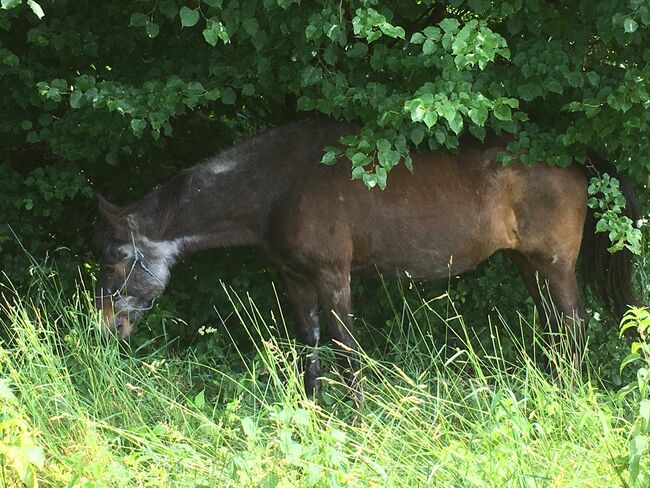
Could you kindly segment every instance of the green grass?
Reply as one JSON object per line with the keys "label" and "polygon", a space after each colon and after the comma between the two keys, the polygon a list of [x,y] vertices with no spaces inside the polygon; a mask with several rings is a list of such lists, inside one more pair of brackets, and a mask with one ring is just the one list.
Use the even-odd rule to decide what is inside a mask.
{"label": "green grass", "polygon": [[[244,353],[233,343],[213,355],[197,356],[190,350],[175,353],[165,348],[156,350],[149,343],[136,350],[122,350],[114,339],[102,336],[87,293],[80,290],[68,300],[56,285],[46,284],[22,298],[5,287],[3,308],[5,339],[0,346],[0,486],[36,485],[58,487],[149,486],[153,487],[344,486],[409,487],[427,486],[482,487],[623,486],[630,428],[636,411],[622,399],[600,387],[590,374],[580,377],[560,364],[563,388],[537,369],[535,358],[548,353],[542,345],[523,347],[522,335],[496,323],[491,329],[491,341],[479,350],[460,314],[449,303],[450,317],[442,317],[424,301],[416,312],[405,303],[396,304],[396,325],[386,333],[384,352],[363,353],[366,405],[361,409],[347,401],[329,351],[324,351],[327,372],[322,399],[316,403],[305,399],[297,369],[297,345],[281,339],[286,325],[281,314],[258,311],[253,302],[231,293],[232,307],[257,347]],[[454,350],[435,343],[427,332],[430,323],[414,322],[424,311],[434,327],[447,327],[456,337]],[[502,351],[504,341],[519,351],[516,360],[508,361]]]}

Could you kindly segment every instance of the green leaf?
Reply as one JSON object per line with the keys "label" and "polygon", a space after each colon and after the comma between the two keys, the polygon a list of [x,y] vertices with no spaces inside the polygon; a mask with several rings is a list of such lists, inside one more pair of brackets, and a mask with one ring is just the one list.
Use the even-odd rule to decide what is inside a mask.
{"label": "green leaf", "polygon": [[469,110],[469,115],[472,122],[479,126],[483,126],[488,118],[488,108],[484,105],[478,106],[480,107],[473,108]]}
{"label": "green leaf", "polygon": [[417,145],[421,143],[424,138],[424,130],[423,128],[418,126],[418,127],[413,128],[410,133],[410,137],[413,143]]}
{"label": "green leaf", "polygon": [[454,18],[447,18],[442,20],[439,24],[443,31],[448,32],[454,32],[459,29],[458,28],[460,24],[458,20]]}
{"label": "green leaf", "polygon": [[200,82],[195,81],[191,82],[190,82],[186,85],[186,89],[190,95],[195,95],[200,94],[204,92],[204,88],[202,84]]}
{"label": "green leaf", "polygon": [[423,120],[429,129],[430,128],[437,123],[438,115],[434,110],[429,110],[425,115]]}
{"label": "green leaf", "polygon": [[410,115],[413,122],[418,122],[423,120],[426,114],[426,110],[421,105],[417,105],[410,111]]}
{"label": "green leaf", "polygon": [[139,135],[141,134],[143,130],[146,126],[146,121],[142,119],[139,119],[135,118],[137,119],[132,119],[130,125],[132,130],[134,134]]}
{"label": "green leaf", "polygon": [[264,31],[259,31],[252,37],[251,41],[256,50],[260,51],[266,44],[268,40],[268,37]]}
{"label": "green leaf", "polygon": [[409,153],[404,159],[404,163],[409,172],[413,173],[414,168],[413,166],[413,162],[411,157]]}
{"label": "green leaf", "polygon": [[368,173],[364,173],[362,179],[365,185],[370,189],[374,188],[377,184],[377,175],[375,174]]}
{"label": "green leaf", "polygon": [[463,120],[459,113],[457,113],[455,117],[450,121],[449,122],[450,127],[454,132],[454,133],[458,134],[462,131],[463,125]]}
{"label": "green leaf", "polygon": [[387,171],[384,167],[380,166],[379,165],[376,169],[376,180],[380,189],[384,190],[386,188],[387,184],[387,175],[388,175]]}
{"label": "green leaf", "polygon": [[212,45],[216,45],[217,39],[221,39],[225,43],[229,43],[230,39],[226,29],[222,22],[213,18],[207,20],[206,27],[203,32],[203,35],[206,41]]}
{"label": "green leaf", "polygon": [[293,416],[293,421],[298,425],[303,426],[307,426],[311,425],[311,415],[309,411],[302,408],[298,408],[295,412]]}
{"label": "green leaf", "polygon": [[628,18],[625,18],[623,23],[625,32],[628,33],[632,33],[636,31],[638,27],[638,23],[630,17],[626,17]]}
{"label": "green leaf", "polygon": [[363,166],[354,166],[352,170],[352,179],[362,179],[363,175],[367,172],[366,171]]}
{"label": "green leaf", "polygon": [[142,13],[138,12],[131,14],[130,21],[130,26],[139,27],[144,27],[150,18],[146,15]]}
{"label": "green leaf", "polygon": [[80,108],[83,98],[83,93],[79,90],[75,90],[71,93],[70,98],[70,106],[73,108]]}
{"label": "green leaf", "polygon": [[327,152],[331,152],[338,156],[338,155],[342,154],[343,151],[338,147],[334,146],[327,146],[323,149]]}
{"label": "green leaf", "polygon": [[257,428],[255,423],[251,417],[245,417],[241,419],[242,430],[247,438],[251,439],[255,438],[256,434]]}
{"label": "green leaf", "polygon": [[28,2],[27,3],[35,15],[40,19],[42,19],[45,15],[41,7],[36,1],[32,0],[28,0]]}
{"label": "green leaf", "polygon": [[620,369],[621,373],[625,367],[629,364],[638,360],[642,358],[641,357],[639,353],[632,353],[628,355],[621,361]]}
{"label": "green leaf", "polygon": [[0,378],[0,399],[4,402],[9,402],[14,403],[16,402],[16,398],[9,384],[8,380],[4,379],[5,378]]}
{"label": "green leaf", "polygon": [[198,10],[193,10],[186,6],[183,6],[180,11],[181,26],[186,27],[190,27],[194,26],[198,22],[200,15]]}
{"label": "green leaf", "polygon": [[449,101],[445,101],[438,106],[438,110],[440,113],[447,121],[449,124],[456,116],[456,108],[454,104]]}
{"label": "green leaf", "polygon": [[233,105],[236,99],[236,95],[233,89],[229,87],[226,87],[221,94],[221,98],[223,103],[229,105]]}
{"label": "green leaf", "polygon": [[171,20],[173,20],[178,14],[179,10],[175,0],[163,0],[158,3],[158,8],[163,15]]}
{"label": "green leaf", "polygon": [[435,42],[430,39],[428,39],[424,42],[423,47],[423,53],[426,55],[430,54],[435,51],[436,47]]}
{"label": "green leaf", "polygon": [[425,28],[423,32],[428,39],[435,40],[440,40],[442,36],[442,34],[440,28],[434,26],[430,26]]}
{"label": "green leaf", "polygon": [[253,36],[258,32],[259,28],[259,24],[256,18],[248,18],[243,21],[242,25],[245,31],[251,36]]}
{"label": "green leaf", "polygon": [[376,146],[378,150],[383,152],[390,151],[392,147],[391,143],[386,139],[385,138],[381,138],[376,142]]}
{"label": "green leaf", "polygon": [[638,418],[640,418],[644,424],[644,426],[647,430],[650,425],[650,400],[644,399],[639,402],[639,413]]}
{"label": "green leaf", "polygon": [[558,81],[556,80],[552,80],[548,82],[547,82],[545,86],[550,91],[555,93],[562,94],[564,89],[563,85]]}
{"label": "green leaf", "polygon": [[310,24],[306,27],[305,32],[305,36],[307,40],[312,40],[320,36],[322,31],[316,26],[312,24]]}
{"label": "green leaf", "polygon": [[630,476],[634,479],[638,478],[639,474],[641,457],[648,451],[649,444],[647,435],[636,435],[630,443],[629,452],[629,460],[628,460]]}
{"label": "green leaf", "polygon": [[105,157],[106,162],[110,165],[113,166],[117,165],[118,161],[118,156],[116,152],[114,151],[109,151]]}
{"label": "green leaf", "polygon": [[410,43],[415,44],[421,44],[425,41],[425,37],[422,33],[418,32],[416,32],[411,36]]}
{"label": "green leaf", "polygon": [[218,88],[214,88],[205,92],[204,95],[205,99],[209,101],[213,101],[219,99],[221,93],[219,89]]}
{"label": "green leaf", "polygon": [[310,463],[305,466],[306,480],[306,484],[311,487],[319,485],[319,483],[323,477],[323,468],[316,464]]}
{"label": "green leaf", "polygon": [[46,93],[46,98],[54,101],[57,102],[61,100],[60,92],[58,88],[54,87],[50,87]]}
{"label": "green leaf", "polygon": [[379,26],[382,32],[386,35],[393,38],[398,38],[405,39],[405,32],[403,28],[398,26],[394,26],[388,23],[384,23]]}
{"label": "green leaf", "polygon": [[354,167],[355,166],[362,166],[368,163],[368,157],[365,153],[361,152],[357,152],[352,156],[351,161]]}
{"label": "green leaf", "polygon": [[22,1],[23,0],[1,0],[0,5],[1,5],[3,9],[10,9],[15,7],[19,5]]}
{"label": "green leaf", "polygon": [[337,158],[335,153],[331,152],[327,151],[329,152],[325,152],[321,160],[321,163],[330,166],[336,163]]}
{"label": "green leaf", "polygon": [[589,81],[593,86],[597,86],[600,80],[600,76],[595,72],[591,71],[587,73],[588,82]]}
{"label": "green leaf", "polygon": [[158,36],[160,29],[157,23],[151,22],[148,21],[145,28],[147,33],[150,38],[154,38]]}
{"label": "green leaf", "polygon": [[203,409],[204,408],[206,403],[205,400],[205,389],[203,389],[195,396],[194,401],[195,406],[199,409]]}
{"label": "green leaf", "polygon": [[212,26],[208,27],[205,28],[202,32],[204,38],[206,42],[212,46],[216,46],[219,37],[217,31],[216,26],[215,28],[214,23]]}
{"label": "green leaf", "polygon": [[496,118],[503,121],[508,121],[512,120],[512,114],[510,106],[502,103],[499,103],[493,108],[493,112]]}
{"label": "green leaf", "polygon": [[259,488],[276,488],[279,483],[280,479],[279,475],[276,473],[270,473],[262,480],[259,486]]}
{"label": "green leaf", "polygon": [[40,468],[44,465],[45,461],[45,456],[43,448],[39,446],[26,446],[21,449],[25,455],[29,463],[36,466]]}

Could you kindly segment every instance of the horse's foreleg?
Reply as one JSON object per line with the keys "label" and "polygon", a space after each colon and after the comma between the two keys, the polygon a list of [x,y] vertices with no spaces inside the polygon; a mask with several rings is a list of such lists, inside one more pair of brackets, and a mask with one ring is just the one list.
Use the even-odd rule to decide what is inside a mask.
{"label": "horse's foreleg", "polygon": [[350,396],[360,405],[363,401],[363,394],[360,381],[359,368],[358,347],[353,335],[353,322],[351,312],[350,270],[320,270],[318,282],[318,291],[322,308],[328,322],[329,332],[340,354],[339,363],[343,369],[344,378],[350,389]]}
{"label": "horse's foreleg", "polygon": [[309,350],[301,353],[301,362],[304,373],[304,384],[306,393],[311,399],[318,391],[320,384],[318,379],[321,375],[321,368],[317,350],[320,338],[320,327],[318,315],[318,293],[315,284],[309,279],[299,275],[285,273],[283,276],[287,292],[293,308],[296,331],[298,341],[305,345]]}

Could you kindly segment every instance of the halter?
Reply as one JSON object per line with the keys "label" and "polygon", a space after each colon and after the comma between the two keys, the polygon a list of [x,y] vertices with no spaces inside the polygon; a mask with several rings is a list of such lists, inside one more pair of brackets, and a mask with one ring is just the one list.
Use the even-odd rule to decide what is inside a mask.
{"label": "halter", "polygon": [[[122,284],[118,289],[109,295],[94,296],[102,300],[106,297],[110,297],[114,302],[120,299],[125,299],[122,293],[126,287],[131,276],[137,265],[144,271],[157,281],[161,286],[165,287],[165,284],[147,267],[144,253],[137,247],[133,231],[131,231],[131,237],[134,254],[134,258],[131,267]],[[132,308],[133,311],[146,311],[153,308],[156,298],[155,296],[151,301],[148,307],[144,308]]]}

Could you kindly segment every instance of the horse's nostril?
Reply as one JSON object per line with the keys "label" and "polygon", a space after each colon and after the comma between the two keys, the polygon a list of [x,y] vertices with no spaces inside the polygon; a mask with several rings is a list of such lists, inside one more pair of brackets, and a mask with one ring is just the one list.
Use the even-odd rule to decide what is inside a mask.
{"label": "horse's nostril", "polygon": [[118,323],[117,330],[119,333],[120,339],[125,341],[130,334],[132,330],[132,324],[128,317],[123,316],[118,318]]}

